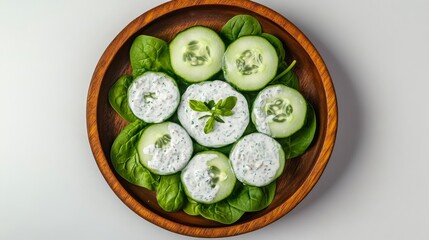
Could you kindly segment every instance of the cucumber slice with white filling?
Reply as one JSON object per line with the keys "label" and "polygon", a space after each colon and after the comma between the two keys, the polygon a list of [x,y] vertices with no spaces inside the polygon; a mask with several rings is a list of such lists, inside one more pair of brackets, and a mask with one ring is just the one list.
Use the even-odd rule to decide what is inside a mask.
{"label": "cucumber slice with white filling", "polygon": [[[238,140],[243,134],[250,120],[250,115],[247,101],[243,95],[227,83],[224,81],[214,80],[190,85],[182,96],[181,102],[178,108],[178,117],[182,126],[184,127],[191,137],[195,139],[198,143],[204,146],[218,148],[231,144]],[[192,100],[201,102],[202,103],[208,103],[212,101],[213,103],[226,102],[224,101],[230,97],[236,97],[236,103],[228,116],[220,114],[219,117],[223,122],[214,121],[213,131],[206,133],[204,131],[206,125],[210,118],[208,116],[212,116],[211,109],[207,109],[208,111],[196,111],[192,109],[190,103]]]}
{"label": "cucumber slice with white filling", "polygon": [[176,83],[173,78],[172,78],[166,74],[158,72],[145,72],[133,81],[128,89],[128,104],[131,110],[136,117],[148,123],[158,123],[167,119],[172,116],[180,102],[180,93]]}
{"label": "cucumber slice with white filling", "polygon": [[252,120],[258,131],[276,138],[282,138],[287,137],[298,131],[304,125],[307,108],[306,100],[304,98],[298,91],[294,89],[281,84],[278,84],[267,87],[261,91],[260,91],[253,104],[252,113]]}
{"label": "cucumber slice with white filling", "polygon": [[272,182],[282,174],[285,164],[285,154],[280,144],[274,139],[264,134],[258,133],[252,133],[239,140],[234,146],[229,156],[233,170],[238,180],[249,185],[259,187],[266,186]]}
{"label": "cucumber slice with white filling", "polygon": [[208,79],[221,70],[222,58],[225,50],[225,46],[222,40],[216,32],[209,28],[200,26],[196,26],[187,29],[177,34],[170,44],[170,58],[172,67],[175,73],[186,81],[193,83],[196,82],[200,82]]}
{"label": "cucumber slice with white filling", "polygon": [[145,129],[137,145],[137,149],[141,163],[153,173],[161,175],[169,175],[180,171],[185,167],[192,155],[193,149],[192,140],[184,129],[178,124],[170,122],[166,122],[162,123],[156,124],[150,126]]}
{"label": "cucumber slice with white filling", "polygon": [[219,152],[213,151],[207,151],[196,154],[188,164],[183,170],[181,174],[181,178],[186,195],[190,198],[198,202],[208,204],[219,202],[229,196],[233,191],[236,180],[234,173],[230,165],[229,159],[224,155]]}
{"label": "cucumber slice with white filling", "polygon": [[231,44],[227,49],[224,55],[223,63],[222,67],[226,80],[237,87],[239,89],[245,91],[253,91],[261,89],[265,86],[275,77],[278,64],[278,57],[275,49],[267,40],[259,36],[246,36],[238,39]]}

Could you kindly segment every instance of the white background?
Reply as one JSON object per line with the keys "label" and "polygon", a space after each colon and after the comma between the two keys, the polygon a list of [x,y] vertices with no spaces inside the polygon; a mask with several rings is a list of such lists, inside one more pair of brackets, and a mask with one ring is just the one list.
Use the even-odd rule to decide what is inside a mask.
{"label": "white background", "polygon": [[[429,2],[425,0],[369,0],[351,1],[329,0],[320,1],[306,0],[271,1],[256,0],[287,17],[305,33],[320,52],[330,71],[337,93],[339,108],[339,129],[334,153],[320,181],[306,199],[289,214],[265,228],[235,238],[245,239],[426,239],[429,234],[429,159],[427,155],[429,127],[429,79],[428,75],[429,61]],[[67,1],[47,0],[0,0],[0,239],[188,239],[155,226],[136,215],[119,200],[104,180],[95,163],[87,139],[85,113],[87,91],[94,68],[107,45],[133,18],[166,1],[122,0]]]}

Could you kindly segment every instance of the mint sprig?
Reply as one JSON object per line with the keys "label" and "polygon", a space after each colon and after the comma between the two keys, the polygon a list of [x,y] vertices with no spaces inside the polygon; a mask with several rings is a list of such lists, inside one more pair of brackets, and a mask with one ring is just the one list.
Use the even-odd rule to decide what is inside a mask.
{"label": "mint sprig", "polygon": [[209,102],[204,102],[196,100],[190,100],[189,103],[191,109],[198,112],[207,112],[207,114],[198,118],[201,119],[208,118],[205,125],[204,129],[204,133],[207,134],[213,131],[215,122],[224,123],[224,121],[220,116],[233,116],[233,111],[232,111],[235,106],[238,98],[234,96],[230,96],[223,100],[221,98],[216,104],[214,100],[207,101]]}

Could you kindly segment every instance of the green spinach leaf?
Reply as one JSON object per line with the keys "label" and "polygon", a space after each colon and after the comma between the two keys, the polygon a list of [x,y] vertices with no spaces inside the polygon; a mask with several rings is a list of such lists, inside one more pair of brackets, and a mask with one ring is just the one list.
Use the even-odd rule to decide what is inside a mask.
{"label": "green spinach leaf", "polygon": [[220,152],[226,155],[227,156],[228,156],[232,149],[233,145],[234,144],[229,144],[231,145],[227,145],[219,148],[213,148],[212,150]]}
{"label": "green spinach leaf", "polygon": [[160,39],[151,36],[143,35],[139,35],[134,41],[131,46],[130,51],[130,60],[133,72],[133,76],[135,77],[140,75],[147,71],[163,71],[170,75],[174,73],[171,66],[168,45],[164,40]]}
{"label": "green spinach leaf", "polygon": [[131,76],[124,75],[119,78],[114,84],[111,88],[108,95],[109,101],[110,104],[115,111],[123,118],[129,122],[133,122],[133,121],[137,120],[137,118],[133,113],[130,108],[128,104],[128,89],[131,84],[133,80],[133,77]]}
{"label": "green spinach leaf", "polygon": [[178,116],[177,111],[175,111],[173,115],[167,120],[166,121],[172,122],[176,123],[180,125],[181,124],[179,119]]}
{"label": "green spinach leaf", "polygon": [[144,129],[147,124],[138,120],[131,123],[123,129],[113,143],[111,150],[111,158],[112,164],[117,173],[127,181],[136,185],[141,186],[150,190],[154,190],[159,180],[159,176],[152,173],[141,164],[137,151],[136,146]]}
{"label": "green spinach leaf", "polygon": [[231,206],[226,200],[224,200],[217,203],[211,204],[201,204],[201,205],[198,210],[199,210],[200,215],[204,217],[205,218],[225,224],[231,224],[239,220],[244,213],[244,211],[243,211]]}
{"label": "green spinach leaf", "polygon": [[233,146],[233,144],[228,145],[218,148],[210,148],[203,146],[196,142],[194,142],[193,145],[194,152],[195,154],[203,151],[207,151],[212,150],[220,152],[228,156]]}
{"label": "green spinach leaf", "polygon": [[277,55],[279,59],[279,63],[283,62],[285,58],[285,49],[284,49],[282,41],[275,36],[267,33],[263,33],[260,35],[271,43],[271,44],[275,49],[277,53]]}
{"label": "green spinach leaf", "polygon": [[252,121],[249,121],[249,123],[244,132],[243,136],[256,132],[257,132],[257,130],[255,126]]}
{"label": "green spinach leaf", "polygon": [[299,156],[303,154],[308,148],[311,144],[315,135],[317,123],[316,125],[316,115],[314,109],[311,104],[307,103],[307,112],[305,121],[304,125],[300,130],[289,137],[280,139],[276,139],[283,147],[285,154],[286,158],[294,158]]}
{"label": "green spinach leaf", "polygon": [[194,140],[193,145],[194,154],[201,152],[210,150],[210,149],[200,144],[195,141]]}
{"label": "green spinach leaf", "polygon": [[228,203],[232,206],[240,210],[247,212],[252,212],[259,211],[267,207],[271,203],[274,198],[275,193],[276,189],[276,180],[268,185],[263,187],[256,187],[247,185],[243,185],[238,191],[234,192],[231,196],[227,198]]}
{"label": "green spinach leaf", "polygon": [[191,199],[187,199],[187,201],[183,208],[183,211],[189,215],[193,216],[197,216],[201,214],[199,214],[200,203],[197,202]]}
{"label": "green spinach leaf", "polygon": [[298,90],[299,88],[299,81],[297,75],[291,70],[281,76],[279,75],[282,74],[289,66],[285,63],[287,62],[283,62],[279,64],[279,65],[277,73],[278,74],[270,84],[282,84],[295,89]]}
{"label": "green spinach leaf", "polygon": [[223,27],[220,32],[220,34],[228,44],[239,38],[244,36],[253,35],[260,35],[262,32],[261,26],[257,19],[249,15],[236,15],[227,22]]}
{"label": "green spinach leaf", "polygon": [[161,176],[160,181],[157,187],[157,191],[156,196],[159,206],[163,209],[168,212],[172,212],[180,210],[183,206],[186,200],[181,181],[180,173],[175,173],[177,174]]}
{"label": "green spinach leaf", "polygon": [[248,103],[249,111],[250,112],[252,111],[252,107],[253,103],[255,100],[259,92],[260,91],[249,91],[247,92],[242,92],[242,93],[246,99]]}

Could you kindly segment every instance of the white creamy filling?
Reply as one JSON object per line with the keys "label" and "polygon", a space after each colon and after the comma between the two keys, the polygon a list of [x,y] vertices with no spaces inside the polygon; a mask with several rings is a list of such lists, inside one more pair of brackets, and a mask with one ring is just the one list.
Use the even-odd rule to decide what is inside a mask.
{"label": "white creamy filling", "polygon": [[263,186],[271,182],[274,178],[280,166],[280,144],[270,137],[260,133],[253,133],[242,138],[234,147],[230,154],[230,159],[235,173],[238,180],[256,186]]}
{"label": "white creamy filling", "polygon": [[[227,82],[216,80],[190,85],[183,95],[178,110],[178,116],[182,125],[195,140],[202,145],[210,147],[221,147],[233,143],[242,136],[249,122],[249,113],[247,101],[243,95],[232,88]],[[237,97],[237,101],[235,106],[232,111],[234,115],[230,116],[221,116],[225,123],[215,122],[214,129],[213,131],[207,134],[204,133],[204,128],[208,118],[198,119],[201,117],[208,114],[208,112],[200,112],[192,110],[189,105],[189,100],[195,100],[203,102],[208,102],[213,99],[216,103],[221,99],[223,100],[231,96]]]}
{"label": "white creamy filling", "polygon": [[269,100],[281,93],[282,89],[279,87],[271,87],[263,90],[259,93],[253,104],[252,115],[255,126],[258,131],[259,132],[271,135],[271,132],[269,127],[269,123],[272,122],[272,117],[267,116],[265,109],[268,100]]}
{"label": "white creamy filling", "polygon": [[128,91],[128,103],[134,115],[145,122],[152,123],[158,123],[163,121],[172,115],[178,106],[180,94],[178,89],[173,80],[168,76],[162,73],[147,72],[133,81]]}
{"label": "white creamy filling", "polygon": [[173,123],[168,124],[169,133],[171,138],[170,143],[166,146],[162,148],[157,148],[154,143],[147,146],[143,149],[143,153],[148,155],[152,155],[152,158],[148,161],[148,165],[151,169],[155,169],[159,172],[167,174],[177,172],[184,168],[191,157],[193,152],[192,141],[191,139],[184,129],[177,124]]}
{"label": "white creamy filling", "polygon": [[209,202],[214,200],[219,189],[219,185],[212,187],[211,181],[212,181],[212,174],[209,170],[208,162],[218,157],[216,154],[196,154],[191,160],[184,170],[182,172],[182,180],[192,198],[195,200],[203,202]]}

